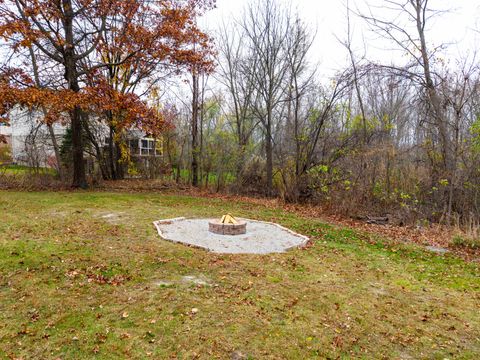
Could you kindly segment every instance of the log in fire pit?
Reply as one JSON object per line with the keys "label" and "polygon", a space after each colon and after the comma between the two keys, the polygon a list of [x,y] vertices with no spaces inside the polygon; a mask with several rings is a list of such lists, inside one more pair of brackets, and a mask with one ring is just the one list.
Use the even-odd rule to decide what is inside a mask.
{"label": "log in fire pit", "polygon": [[221,220],[213,220],[209,222],[209,231],[216,234],[223,235],[241,235],[246,233],[246,227],[247,223],[242,220],[238,220],[229,214],[222,216]]}

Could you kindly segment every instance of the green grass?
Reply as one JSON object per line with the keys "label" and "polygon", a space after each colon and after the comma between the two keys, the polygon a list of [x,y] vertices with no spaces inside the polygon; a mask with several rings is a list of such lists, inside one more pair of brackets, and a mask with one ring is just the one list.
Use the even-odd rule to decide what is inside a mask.
{"label": "green grass", "polygon": [[[21,165],[1,165],[0,163],[0,175],[4,174],[7,175],[24,175],[34,173],[36,169]],[[37,171],[40,173],[45,174],[55,175],[56,173],[55,169],[49,168],[39,168]]]}
{"label": "green grass", "polygon": [[480,249],[480,239],[478,238],[466,236],[457,235],[453,237],[452,242],[455,247],[463,248]]}
{"label": "green grass", "polygon": [[[399,245],[348,229],[340,228],[264,206],[174,195],[79,192],[75,193],[36,193],[0,192],[0,356],[7,358],[42,359],[108,359],[131,358],[228,359],[234,351],[239,351],[254,359],[315,359],[319,358],[408,359],[478,359],[480,355],[480,274],[478,265],[465,262],[451,255],[438,256],[413,245]],[[313,238],[312,247],[266,256],[242,255],[217,255],[160,240],[151,224],[154,220],[179,216],[219,216],[226,212],[239,216],[278,222]],[[184,279],[188,275],[207,281],[209,285],[197,285]]]}

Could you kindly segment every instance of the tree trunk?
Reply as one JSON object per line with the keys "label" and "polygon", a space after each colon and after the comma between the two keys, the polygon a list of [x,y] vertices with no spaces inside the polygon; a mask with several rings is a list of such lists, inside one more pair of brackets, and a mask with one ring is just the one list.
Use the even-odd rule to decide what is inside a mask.
{"label": "tree trunk", "polygon": [[102,149],[96,140],[89,127],[88,124],[84,123],[83,129],[85,132],[85,134],[93,146],[95,150],[96,158],[97,158],[103,180],[107,180],[111,179],[111,176],[108,165],[107,160]]}
{"label": "tree trunk", "polygon": [[[433,110],[433,118],[440,137],[442,156],[442,169],[440,176],[444,177],[448,182],[451,190],[455,182],[454,175],[456,171],[456,164],[452,155],[450,139],[448,133],[448,125],[442,105],[442,102],[435,85],[430,67],[430,60],[425,37],[425,8],[422,8],[422,4],[417,0],[415,4],[417,32],[419,36],[421,48],[421,55],[425,81],[425,86],[429,102]],[[453,199],[453,191],[449,191],[448,196],[446,214],[449,222],[450,220],[452,203]]]}
{"label": "tree trunk", "polygon": [[122,144],[120,140],[114,142],[115,154],[115,158],[116,176],[115,180],[122,180],[125,178],[125,174],[122,157],[122,152],[121,148]]}
{"label": "tree trunk", "polygon": [[268,110],[266,126],[266,137],[265,141],[266,141],[265,145],[266,155],[266,170],[267,182],[266,187],[267,185],[266,194],[268,196],[273,196],[273,149],[272,138],[271,125],[272,111],[270,107]]}
{"label": "tree trunk", "polygon": [[246,157],[246,142],[245,144],[243,140],[240,140],[238,146],[237,145],[238,151],[238,158],[237,158],[235,170],[236,174],[236,180],[238,185],[242,185],[242,175],[245,163]]}
{"label": "tree trunk", "polygon": [[114,146],[115,148],[114,141],[114,130],[112,126],[110,126],[109,129],[108,145],[109,147],[109,157],[108,161],[109,165],[109,169],[110,179],[115,180],[117,176],[116,174],[115,165],[115,153]]}
{"label": "tree trunk", "polygon": [[[59,176],[62,181],[65,181],[66,179],[65,173],[63,168],[62,163],[59,146],[58,145],[57,139],[56,139],[53,127],[51,124],[47,124],[48,129],[54,151],[57,164],[57,169]],[[45,114],[45,109],[44,112]]]}
{"label": "tree trunk", "polygon": [[439,131],[442,148],[443,162],[444,169],[448,173],[451,164],[451,160],[449,148],[449,144],[445,118],[442,108],[441,101],[436,89],[435,86],[430,68],[430,59],[428,54],[424,28],[425,28],[423,17],[424,16],[422,6],[417,0],[415,8],[416,10],[417,29],[420,40],[422,62],[425,79],[427,94],[434,113],[434,118]]}
{"label": "tree trunk", "polygon": [[73,168],[73,181],[72,186],[75,188],[82,188],[84,189],[88,187],[86,179],[85,166],[84,162],[83,149],[82,128],[81,109],[76,106],[72,113],[72,146]]}
{"label": "tree trunk", "polygon": [[199,79],[197,74],[195,70],[193,70],[192,75],[193,84],[192,93],[193,97],[192,102],[192,120],[191,127],[192,135],[192,161],[191,165],[192,177],[192,186],[198,187],[198,121],[199,99]]}
{"label": "tree trunk", "polygon": [[[65,43],[65,50],[63,55],[65,67],[65,78],[68,83],[68,88],[75,92],[79,92],[80,90],[76,65],[74,42],[73,26],[74,14],[71,0],[62,0],[64,15]],[[73,179],[72,186],[75,188],[88,188],[86,177],[84,159],[84,149],[82,135],[82,109],[76,105],[71,114],[72,146],[73,168]]]}

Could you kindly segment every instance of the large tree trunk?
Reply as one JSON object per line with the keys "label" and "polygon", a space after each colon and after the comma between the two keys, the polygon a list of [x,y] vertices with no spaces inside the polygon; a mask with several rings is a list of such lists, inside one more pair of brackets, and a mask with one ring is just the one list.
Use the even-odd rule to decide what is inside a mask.
{"label": "large tree trunk", "polygon": [[73,168],[73,179],[72,186],[75,188],[87,188],[88,186],[86,179],[85,167],[84,162],[82,131],[81,109],[76,106],[72,113],[72,119],[71,123],[72,133],[72,146]]}
{"label": "large tree trunk", "polygon": [[[65,72],[65,79],[67,80],[69,89],[75,92],[80,92],[76,62],[74,43],[73,24],[74,14],[71,0],[62,0],[64,15],[65,41],[66,42],[64,54]],[[80,107],[76,106],[71,113],[72,147],[73,169],[73,179],[72,186],[75,188],[87,188],[88,186],[86,179],[84,160],[84,148],[82,136],[82,111]]]}
{"label": "large tree trunk", "polygon": [[198,186],[198,152],[198,122],[199,100],[199,80],[198,75],[194,69],[192,75],[193,82],[192,95],[193,95],[192,106],[192,121],[191,125],[192,137],[192,161],[191,165],[192,177],[192,185],[196,187]]}

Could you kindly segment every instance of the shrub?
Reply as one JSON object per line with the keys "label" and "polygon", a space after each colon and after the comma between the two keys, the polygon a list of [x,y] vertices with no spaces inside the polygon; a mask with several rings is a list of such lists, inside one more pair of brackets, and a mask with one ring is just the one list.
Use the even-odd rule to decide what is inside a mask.
{"label": "shrub", "polygon": [[452,240],[452,244],[456,247],[468,248],[475,249],[480,249],[480,240],[479,238],[467,237],[469,236],[455,235]]}
{"label": "shrub", "polygon": [[0,142],[0,164],[4,163],[8,163],[12,161],[10,146],[9,145],[1,144]]}

